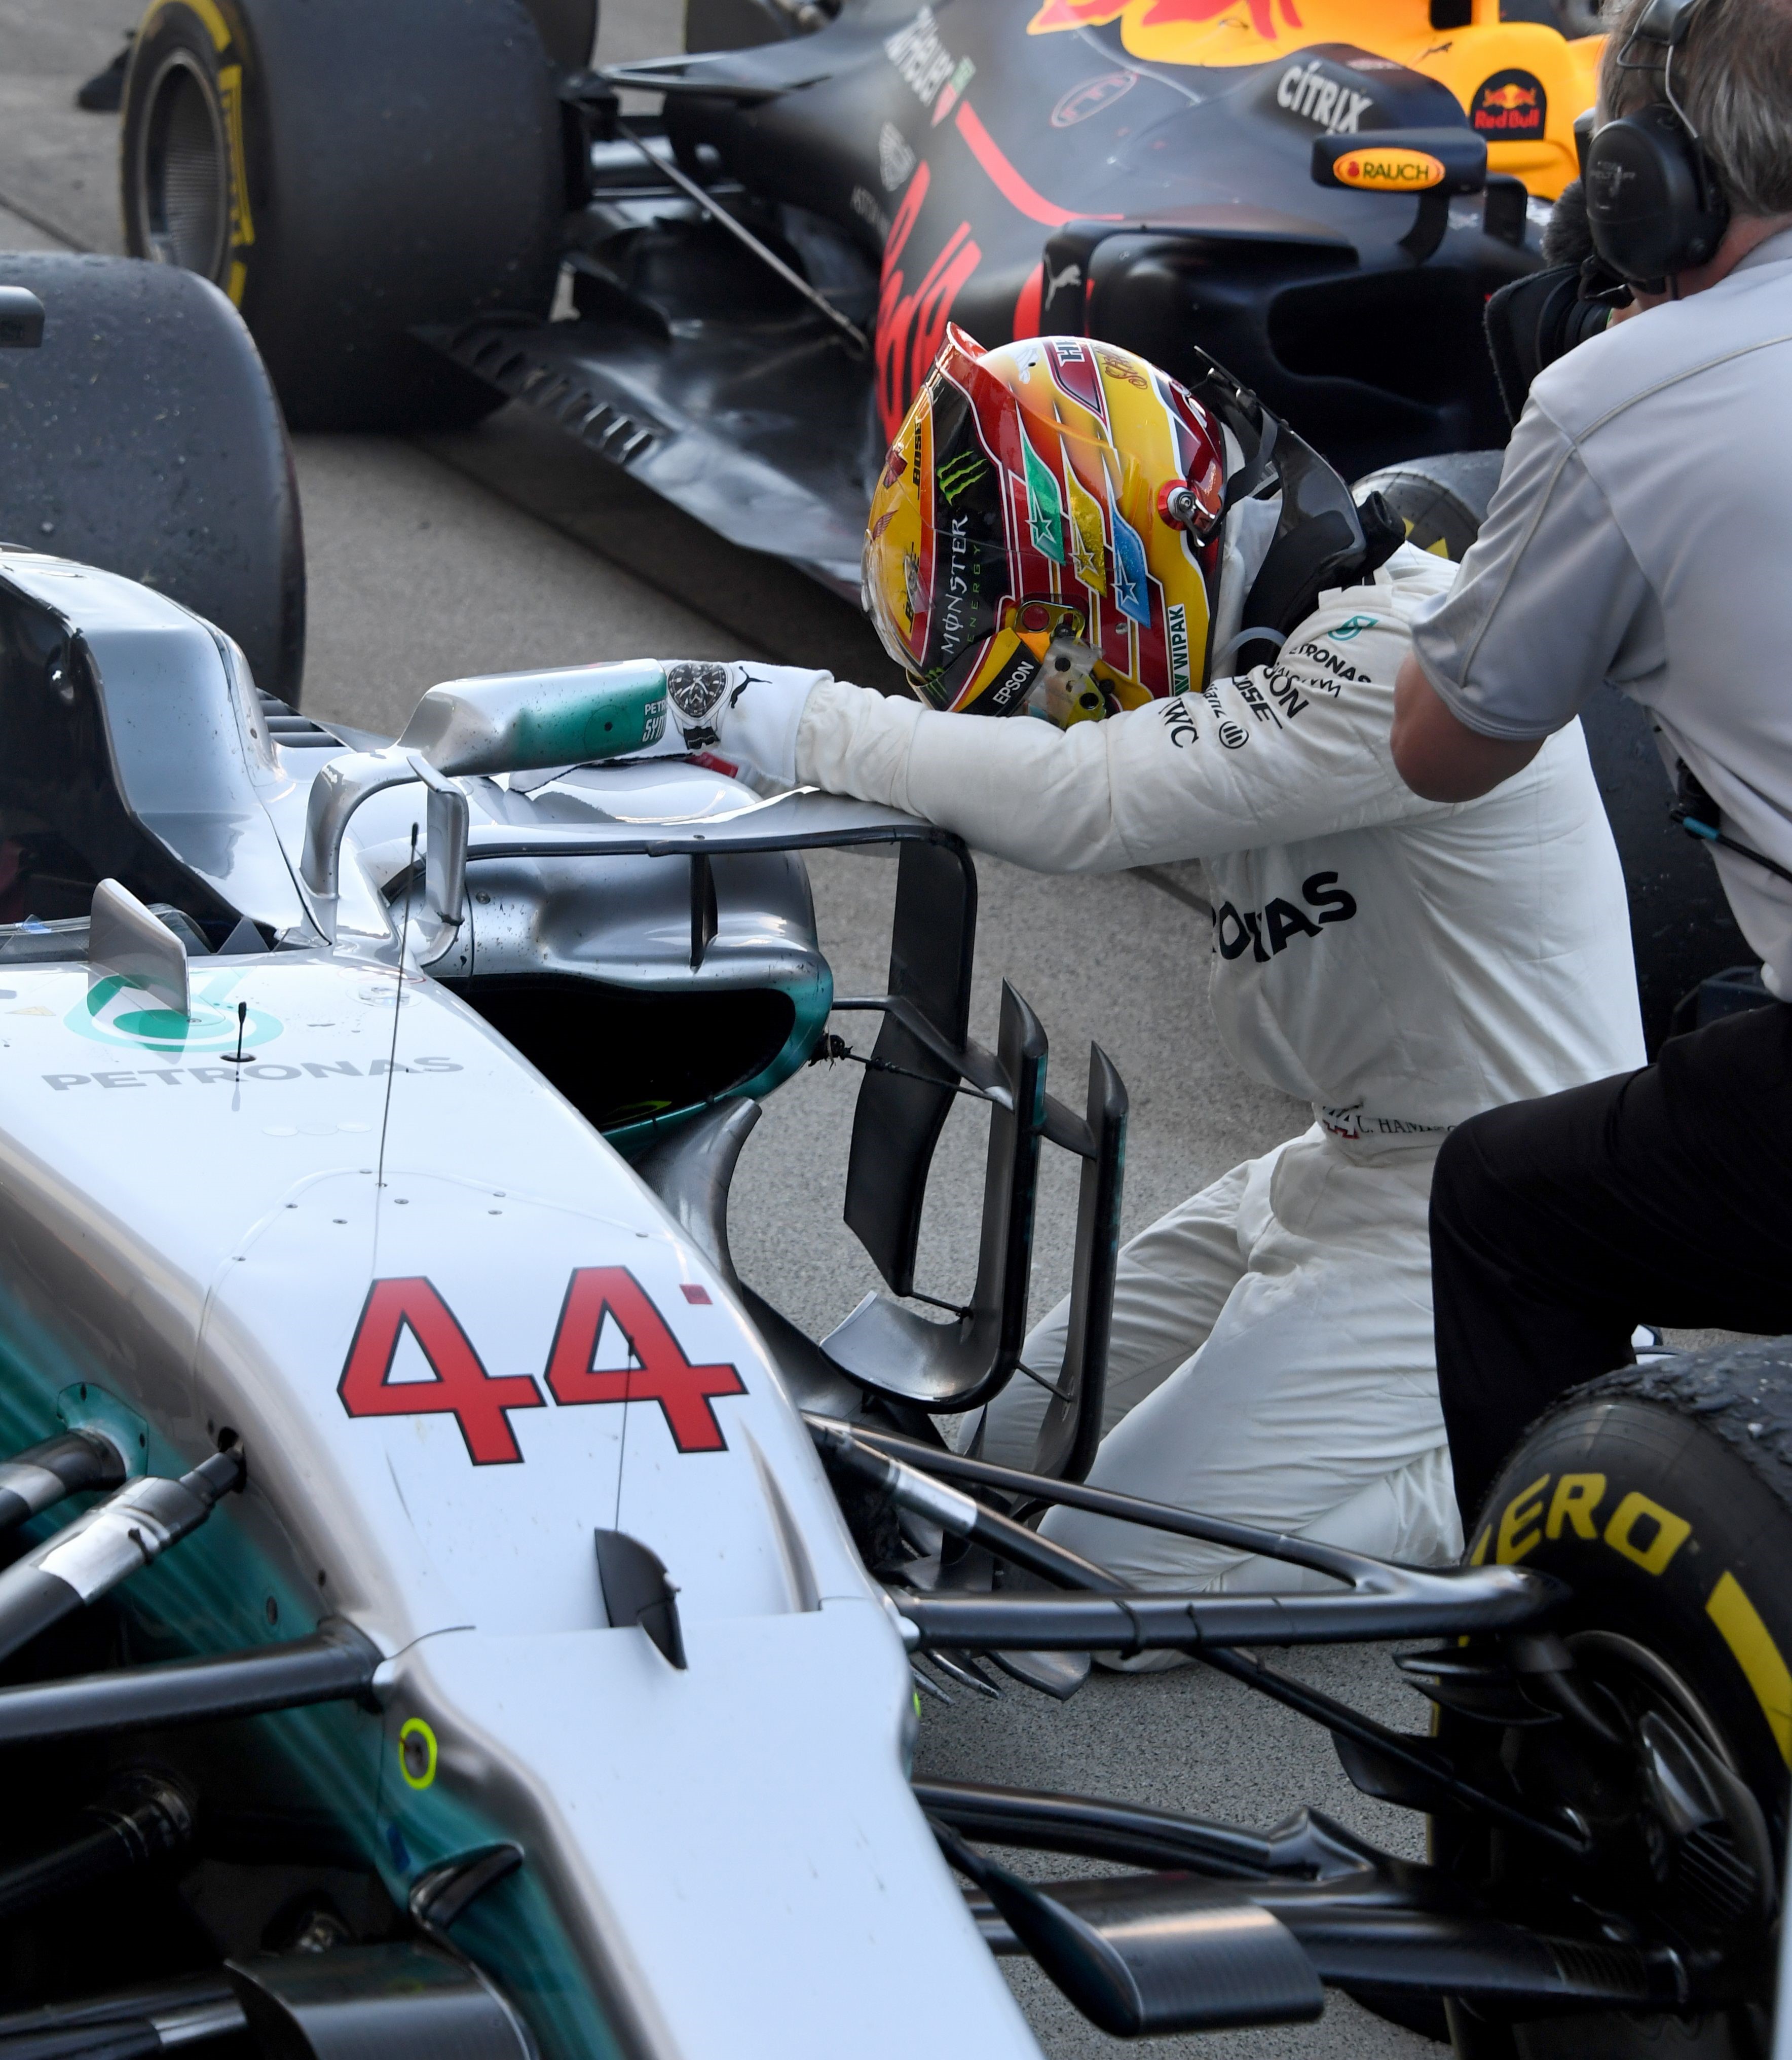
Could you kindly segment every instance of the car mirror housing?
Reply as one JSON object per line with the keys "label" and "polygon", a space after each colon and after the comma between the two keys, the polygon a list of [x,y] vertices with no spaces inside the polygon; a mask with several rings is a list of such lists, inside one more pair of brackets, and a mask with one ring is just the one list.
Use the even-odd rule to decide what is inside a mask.
{"label": "car mirror housing", "polygon": [[1417,196],[1418,207],[1412,227],[1399,242],[1415,263],[1423,263],[1436,251],[1447,228],[1449,198],[1482,191],[1488,183],[1487,143],[1467,127],[1395,130],[1317,137],[1313,142],[1310,176],[1321,187]]}
{"label": "car mirror housing", "polygon": [[651,748],[662,741],[668,717],[664,668],[653,661],[631,661],[534,672],[521,672],[449,681],[431,687],[419,701],[397,749],[420,755],[439,772],[453,777],[521,771],[605,760]]}

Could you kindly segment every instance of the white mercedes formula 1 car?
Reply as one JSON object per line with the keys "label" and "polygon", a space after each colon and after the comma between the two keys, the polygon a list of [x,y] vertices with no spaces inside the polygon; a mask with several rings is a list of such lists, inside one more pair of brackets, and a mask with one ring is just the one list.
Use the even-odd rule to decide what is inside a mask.
{"label": "white mercedes formula 1 car", "polygon": [[[395,743],[329,730],[257,691],[233,641],[172,601],[117,575],[12,547],[0,551],[0,1742],[10,1777],[0,1848],[0,2060],[126,2060],[188,2043],[276,2059],[911,2055],[922,2038],[976,2060],[1038,2050],[994,1957],[1027,1953],[1104,2030],[1125,2037],[1314,2018],[1331,1984],[1480,2056],[1763,2054],[1769,2040],[1792,1727],[1792,1362],[1782,1343],[1631,1368],[1568,1399],[1514,1453],[1461,1569],[1407,1569],[1090,1489],[1118,1233],[1126,1094],[1098,1051],[1080,1112],[1048,1094],[1044,1031],[1011,989],[992,1052],[968,1039],[975,873],[956,842],[897,812],[805,793],[767,797],[665,750],[664,673],[645,661],[435,687]],[[1327,1727],[1358,1786],[1431,1818],[1431,1863],[1397,1858],[1278,1795],[1255,1830],[1116,1801],[911,1778],[918,1671],[1073,1694],[1094,1651],[1189,1652]],[[812,1341],[736,1277],[726,1240],[728,1180],[762,1095],[820,1048],[831,1008],[872,1012],[880,1025],[857,1104],[844,1208],[890,1289]],[[1016,1371],[1026,1323],[1034,1193],[1045,1146],[1082,1160],[1069,1360],[1028,1473],[947,1451],[932,1419],[985,1399]],[[1283,1597],[1134,1592],[1030,1526],[1055,1501],[1243,1547],[1306,1579]],[[968,1093],[989,1109],[988,1168],[976,1290],[942,1321],[913,1295],[920,1203],[947,1104]],[[888,992],[840,997],[816,940],[801,852],[882,841],[901,848]],[[1428,1735],[1387,1728],[1267,1664],[1264,1646],[1430,1638],[1398,1661],[1437,1713]],[[1112,1862],[1069,1882],[992,1847]],[[0,304],[19,341],[37,319],[16,292]]]}

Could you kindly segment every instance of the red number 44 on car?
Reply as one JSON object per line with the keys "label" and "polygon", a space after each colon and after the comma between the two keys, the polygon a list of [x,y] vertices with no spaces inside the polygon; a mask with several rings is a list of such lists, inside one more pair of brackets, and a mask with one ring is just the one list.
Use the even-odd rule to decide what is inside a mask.
{"label": "red number 44 on car", "polygon": [[[510,1463],[523,1458],[507,1412],[546,1404],[533,1375],[489,1374],[441,1295],[427,1276],[377,1280],[369,1291],[338,1383],[338,1393],[350,1417],[453,1415],[473,1464]],[[692,1363],[649,1296],[627,1268],[577,1268],[570,1278],[545,1376],[549,1391],[562,1407],[645,1399],[659,1403],[677,1451],[687,1453],[725,1450],[725,1442],[711,1398],[746,1392],[733,1365]],[[607,1318],[613,1318],[629,1347],[627,1367],[599,1370],[593,1364]],[[429,1379],[390,1378],[401,1340],[408,1330],[431,1372]]]}

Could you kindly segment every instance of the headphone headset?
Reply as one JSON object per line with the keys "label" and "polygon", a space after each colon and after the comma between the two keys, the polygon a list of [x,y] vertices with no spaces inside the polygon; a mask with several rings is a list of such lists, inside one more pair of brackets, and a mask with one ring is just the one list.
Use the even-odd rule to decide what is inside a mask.
{"label": "headphone headset", "polygon": [[1584,153],[1583,178],[1590,230],[1595,253],[1614,273],[1642,291],[1661,292],[1672,276],[1706,262],[1715,254],[1730,217],[1714,166],[1672,93],[1673,53],[1683,40],[1698,0],[1650,0],[1638,16],[1617,59],[1620,69],[1654,70],[1654,65],[1632,65],[1626,61],[1637,41],[1647,40],[1666,46],[1662,76],[1664,98],[1598,129]]}

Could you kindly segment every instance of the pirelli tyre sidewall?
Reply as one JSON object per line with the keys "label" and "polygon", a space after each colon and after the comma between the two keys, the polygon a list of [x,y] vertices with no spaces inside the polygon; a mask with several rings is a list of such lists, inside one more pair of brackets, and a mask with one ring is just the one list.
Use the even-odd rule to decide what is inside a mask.
{"label": "pirelli tyre sidewall", "polygon": [[[1470,1539],[1471,1560],[1523,1566],[1559,1578],[1571,1595],[1552,1625],[1582,1657],[1638,1647],[1688,1690],[1762,1810],[1776,1866],[1786,1850],[1789,1759],[1792,1760],[1792,1339],[1660,1361],[1624,1371],[1583,1388],[1537,1424],[1509,1459]],[[1620,2016],[1569,2019],[1489,2037],[1455,2014],[1459,2050],[1476,2056],[1638,2055],[1658,2051],[1664,2022]],[[1707,2022],[1690,2049],[1713,2058],[1753,2051],[1770,1994],[1770,1954],[1752,1956],[1759,1998],[1720,2024]],[[1434,1855],[1471,1878],[1491,1865],[1490,1842],[1460,1820],[1434,1821]],[[1464,1745],[1487,1738],[1491,1727],[1444,1711],[1439,1735]],[[1554,1894],[1547,1866],[1538,1868],[1540,1896]]]}
{"label": "pirelli tyre sidewall", "polygon": [[501,404],[502,397],[417,341],[414,329],[499,310],[544,319],[557,278],[566,181],[554,72],[525,0],[153,0],[136,37],[124,92],[120,179],[127,246],[132,254],[185,266],[212,280],[244,313],[294,429],[404,429],[465,424]]}
{"label": "pirelli tyre sidewall", "polygon": [[1404,527],[1407,541],[1420,549],[1459,562],[1476,538],[1498,482],[1505,454],[1502,449],[1445,453],[1407,461],[1368,474],[1354,484],[1352,493],[1360,501],[1369,492],[1379,492]]}
{"label": "pirelli tyre sidewall", "polygon": [[210,280],[241,309],[253,236],[243,119],[246,42],[240,27],[211,0],[179,0],[179,4],[152,4],[139,29],[124,100],[121,155],[122,197],[130,254],[179,265]]}

